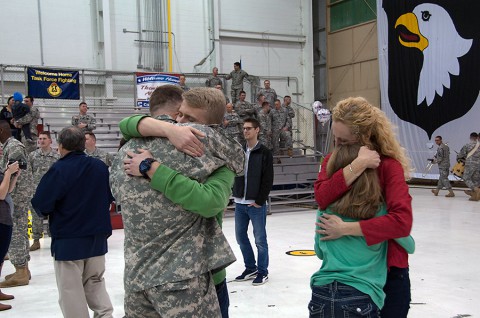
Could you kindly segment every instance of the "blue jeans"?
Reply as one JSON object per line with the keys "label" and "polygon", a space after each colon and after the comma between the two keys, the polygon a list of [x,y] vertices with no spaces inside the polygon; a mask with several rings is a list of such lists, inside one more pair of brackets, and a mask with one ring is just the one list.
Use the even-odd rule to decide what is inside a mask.
{"label": "blue jeans", "polygon": [[384,287],[384,291],[386,295],[384,306],[381,311],[381,318],[400,318],[407,317],[411,298],[410,285],[409,272],[409,268],[403,268],[391,267],[389,272],[388,272],[386,284]]}
{"label": "blue jeans", "polygon": [[369,295],[365,294],[350,286],[334,281],[333,283],[321,286],[312,286],[312,298],[308,306],[310,318],[325,318],[329,317],[334,318],[357,317],[372,318],[379,317],[379,310],[375,303],[372,300]]}
{"label": "blue jeans", "polygon": [[[253,271],[258,270],[259,274],[268,275],[268,265],[269,261],[266,228],[266,203],[259,208],[242,204],[236,203],[235,208],[235,231],[237,243],[239,244],[243,257],[246,269]],[[257,267],[253,250],[247,233],[250,220],[252,223],[254,236],[258,254],[258,267]]]}
{"label": "blue jeans", "polygon": [[215,286],[218,300],[221,312],[222,318],[229,318],[229,312],[228,314],[229,304],[229,296],[227,286],[226,279],[220,283],[216,285]]}

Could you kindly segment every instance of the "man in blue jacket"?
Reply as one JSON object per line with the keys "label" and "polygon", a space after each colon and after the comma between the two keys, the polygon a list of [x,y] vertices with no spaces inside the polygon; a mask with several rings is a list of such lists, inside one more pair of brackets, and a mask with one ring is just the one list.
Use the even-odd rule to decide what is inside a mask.
{"label": "man in blue jacket", "polygon": [[[257,119],[251,118],[244,119],[243,130],[243,134],[246,140],[245,151],[245,164],[244,175],[236,177],[234,182],[233,193],[235,204],[235,228],[236,240],[240,247],[243,256],[246,270],[239,276],[235,278],[236,281],[245,281],[253,279],[252,285],[262,285],[268,281],[268,265],[269,261],[266,228],[266,201],[273,184],[273,157],[271,151],[264,145],[257,141],[260,130],[260,125]],[[252,222],[254,237],[258,253],[258,262],[256,263],[252,247],[249,240],[247,231],[250,220]]]}
{"label": "man in blue jacket", "polygon": [[83,131],[76,127],[68,127],[61,131],[58,138],[59,150],[61,158],[51,167],[41,180],[31,201],[36,212],[41,216],[49,216],[49,222],[52,238],[51,247],[59,295],[59,303],[64,317],[89,317],[88,307],[95,312],[95,317],[112,317],[113,307],[106,289],[103,276],[105,269],[105,255],[108,251],[107,238],[111,235],[112,231],[109,214],[109,206],[113,199],[109,185],[109,176],[108,167],[101,161],[95,158],[89,157],[84,153],[85,145],[85,136]]}

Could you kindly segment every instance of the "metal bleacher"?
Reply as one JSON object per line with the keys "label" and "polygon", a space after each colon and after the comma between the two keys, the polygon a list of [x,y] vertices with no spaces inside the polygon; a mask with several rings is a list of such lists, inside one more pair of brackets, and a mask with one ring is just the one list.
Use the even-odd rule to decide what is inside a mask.
{"label": "metal bleacher", "polygon": [[[147,114],[149,108],[145,109],[118,107],[89,107],[88,114],[92,116],[96,119],[96,128],[94,132],[96,136],[97,146],[105,151],[113,153],[117,152],[121,136],[118,126],[120,120],[128,116],[136,114]],[[71,126],[71,117],[78,114],[78,107],[72,107],[40,106],[39,109],[43,122],[44,130],[50,131],[52,138],[56,139],[58,132],[65,127]]]}

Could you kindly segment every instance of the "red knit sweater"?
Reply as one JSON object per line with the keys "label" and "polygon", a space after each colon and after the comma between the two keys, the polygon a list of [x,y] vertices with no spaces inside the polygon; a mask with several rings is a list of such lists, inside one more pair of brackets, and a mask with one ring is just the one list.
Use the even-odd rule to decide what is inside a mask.
{"label": "red knit sweater", "polygon": [[[408,268],[408,253],[392,239],[408,236],[411,230],[413,220],[412,215],[411,197],[408,191],[408,186],[405,181],[402,165],[394,159],[387,157],[382,157],[378,170],[379,179],[388,212],[385,216],[377,217],[367,220],[363,220],[359,222],[362,231],[368,245],[373,245],[388,240],[387,264],[389,268],[393,266],[401,268]],[[341,197],[344,193],[351,188],[346,185],[343,173],[343,168],[336,172],[329,178],[327,177],[326,168],[331,153],[324,158],[317,180],[315,183],[315,197],[320,209],[324,210],[329,205]]]}

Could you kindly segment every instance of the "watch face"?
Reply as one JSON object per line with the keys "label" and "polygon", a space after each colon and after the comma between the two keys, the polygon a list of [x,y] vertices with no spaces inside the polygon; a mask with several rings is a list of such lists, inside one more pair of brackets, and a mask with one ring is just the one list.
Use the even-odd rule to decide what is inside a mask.
{"label": "watch face", "polygon": [[139,172],[143,175],[145,175],[147,173],[150,168],[151,164],[148,162],[144,160],[140,163],[139,168]]}

